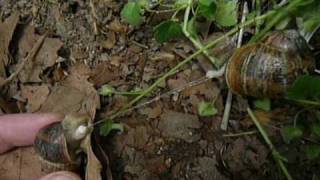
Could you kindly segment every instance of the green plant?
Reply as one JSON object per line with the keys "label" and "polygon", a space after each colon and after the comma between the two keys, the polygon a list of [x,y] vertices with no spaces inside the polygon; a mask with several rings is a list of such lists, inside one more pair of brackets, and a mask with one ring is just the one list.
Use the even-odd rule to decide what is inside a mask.
{"label": "green plant", "polygon": [[[175,73],[182,67],[188,63],[197,56],[202,53],[218,68],[216,58],[209,55],[208,50],[227,38],[233,35],[243,28],[248,27],[255,29],[254,35],[251,39],[249,43],[259,41],[267,33],[271,30],[276,28],[281,29],[285,28],[290,21],[294,21],[298,18],[302,18],[306,24],[312,24],[311,28],[305,28],[301,31],[312,32],[318,23],[318,12],[314,10],[310,13],[300,13],[306,12],[319,6],[320,1],[316,0],[291,0],[286,3],[280,5],[273,1],[273,7],[262,9],[261,1],[257,0],[256,7],[250,11],[247,20],[241,23],[238,22],[238,5],[236,1],[214,0],[181,0],[173,1],[173,4],[163,4],[163,1],[159,0],[154,4],[147,0],[137,0],[135,1],[129,1],[122,10],[121,15],[124,20],[136,28],[143,23],[143,17],[148,15],[148,13],[172,13],[171,18],[165,20],[154,28],[155,38],[159,43],[163,43],[179,37],[182,32],[194,45],[198,50],[180,62],[157,80],[151,85],[134,98],[120,110],[109,117],[110,121],[116,118],[120,115],[128,111],[129,107],[137,103],[144,97],[149,95],[156,88],[158,84],[162,82]],[[208,21],[215,24],[220,30],[227,31],[224,35],[204,46],[198,36],[198,32],[196,24],[199,18],[204,18]],[[284,164],[284,160],[274,148],[263,129],[257,124],[258,128],[273,152],[273,156],[288,179],[292,178],[286,169]],[[270,105],[267,100],[264,100],[255,102],[255,106],[266,110],[270,110]],[[299,137],[302,132],[293,129],[295,137]],[[301,98],[293,100],[302,103],[309,102]],[[318,105],[317,101],[311,100],[309,104],[314,105]],[[184,15],[183,20],[178,14],[184,10]],[[309,151],[318,154],[314,148]],[[95,124],[106,122],[103,120]],[[291,130],[286,130],[289,135]],[[132,13],[133,17],[128,17]],[[290,100],[290,95],[286,97]],[[251,111],[248,112],[253,116]]]}
{"label": "green plant", "polygon": [[216,114],[217,114],[218,110],[215,107],[213,103],[207,102],[202,101],[202,102],[199,103],[198,107],[198,111],[199,115],[203,117],[212,116]]}
{"label": "green plant", "polygon": [[[288,91],[286,97],[289,100],[295,102],[302,107],[301,111],[297,113],[296,118],[293,125],[284,126],[281,130],[282,135],[285,142],[289,144],[291,142],[298,139],[302,138],[305,133],[308,137],[314,140],[312,142],[320,143],[320,123],[319,118],[320,120],[318,108],[320,107],[320,76],[305,75],[297,78],[292,87]],[[306,147],[306,155],[310,160],[320,157],[320,146],[316,144],[311,144]],[[299,117],[304,111],[307,114],[313,114],[313,118],[311,123],[306,128],[302,128],[297,121]]]}

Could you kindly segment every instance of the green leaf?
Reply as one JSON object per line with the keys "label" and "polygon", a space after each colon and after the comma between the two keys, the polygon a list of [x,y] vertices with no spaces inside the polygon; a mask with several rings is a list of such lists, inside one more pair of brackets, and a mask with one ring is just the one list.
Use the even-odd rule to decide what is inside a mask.
{"label": "green leaf", "polygon": [[216,114],[217,114],[218,111],[217,110],[212,103],[205,102],[201,102],[198,107],[198,111],[199,115],[203,117],[212,116]]}
{"label": "green leaf", "polygon": [[319,101],[320,97],[320,77],[318,76],[304,75],[299,77],[298,77],[296,81],[293,83],[292,87],[288,90],[287,94],[287,98],[293,100],[304,100],[315,101]]}
{"label": "green leaf", "polygon": [[180,8],[188,6],[188,0],[176,0],[174,5],[176,8]]}
{"label": "green leaf", "polygon": [[306,155],[308,159],[313,160],[319,157],[320,153],[320,146],[318,145],[312,144],[314,145],[311,145],[307,146],[306,151]]}
{"label": "green leaf", "polygon": [[105,136],[109,135],[112,130],[117,130],[121,132],[121,134],[124,130],[122,125],[118,123],[115,123],[111,120],[107,120],[100,128],[100,135]]}
{"label": "green leaf", "polygon": [[221,26],[227,27],[232,26],[237,24],[237,20],[238,16],[237,12],[237,1],[226,1],[222,0],[217,2],[217,9],[215,15],[215,21]]}
{"label": "green leaf", "polygon": [[142,8],[149,8],[150,4],[150,1],[148,0],[138,0],[136,1],[140,6]]}
{"label": "green leaf", "polygon": [[301,3],[297,4],[297,5],[292,11],[293,14],[297,17],[302,18],[302,21],[303,27],[299,27],[303,30],[301,30],[304,34],[313,32],[320,24],[320,10],[319,12],[320,6],[320,1],[318,0],[304,0],[306,1],[301,1]]}
{"label": "green leaf", "polygon": [[312,132],[319,137],[320,137],[320,123],[315,123],[317,124],[313,124],[312,127]]}
{"label": "green leaf", "polygon": [[302,128],[291,126],[286,126],[281,129],[281,132],[283,139],[286,143],[290,143],[293,140],[300,139],[298,138],[302,137],[303,133]]}
{"label": "green leaf", "polygon": [[195,19],[197,18],[193,17],[189,20],[189,21],[187,25],[187,30],[190,34],[192,37],[196,38],[197,36],[198,31],[197,30],[195,22]]}
{"label": "green leaf", "polygon": [[105,96],[110,96],[114,94],[115,93],[115,89],[111,86],[106,84],[107,85],[103,85],[99,90],[99,94]]}
{"label": "green leaf", "polygon": [[137,26],[141,24],[142,22],[142,15],[141,17],[142,10],[139,4],[135,2],[128,2],[123,8],[121,12],[121,17],[128,23],[133,26]]}
{"label": "green leaf", "polygon": [[262,99],[258,99],[254,101],[254,105],[255,107],[263,110],[269,112],[271,109],[271,103],[270,99],[266,98]]}
{"label": "green leaf", "polygon": [[320,111],[316,111],[315,114],[318,121],[319,123],[320,121]]}
{"label": "green leaf", "polygon": [[171,20],[161,22],[155,29],[154,34],[156,41],[160,43],[166,42],[181,36],[183,33],[182,34],[182,29],[179,23],[175,21]]}
{"label": "green leaf", "polygon": [[212,21],[215,19],[215,14],[217,6],[214,0],[199,0],[198,9],[198,13],[202,16],[206,18],[207,20]]}

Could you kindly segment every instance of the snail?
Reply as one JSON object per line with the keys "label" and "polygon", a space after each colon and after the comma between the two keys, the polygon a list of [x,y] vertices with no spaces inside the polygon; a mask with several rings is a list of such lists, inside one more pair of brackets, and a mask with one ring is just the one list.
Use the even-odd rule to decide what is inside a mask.
{"label": "snail", "polygon": [[83,152],[83,148],[81,148],[81,144],[85,137],[91,132],[91,128],[89,126],[89,122],[90,118],[88,116],[79,114],[69,114],[64,118],[62,122],[56,122],[49,125],[39,130],[37,134],[35,139],[34,146],[36,152],[39,156],[42,167],[44,171],[49,172],[62,170],[75,171],[77,170],[81,163],[82,159],[81,153]]}
{"label": "snail", "polygon": [[315,69],[315,61],[307,44],[303,37],[295,30],[287,30],[285,31],[277,31],[273,32],[259,43],[246,45],[236,50],[228,62],[226,70],[226,82],[231,91],[237,94],[245,96],[278,98],[284,95],[299,75],[307,74]]}

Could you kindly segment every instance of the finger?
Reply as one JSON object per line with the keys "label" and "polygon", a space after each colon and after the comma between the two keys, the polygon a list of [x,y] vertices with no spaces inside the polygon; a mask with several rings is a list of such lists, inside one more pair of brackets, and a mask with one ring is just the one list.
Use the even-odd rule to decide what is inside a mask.
{"label": "finger", "polygon": [[8,150],[13,147],[17,146],[21,146],[32,145],[34,141],[37,132],[43,127],[54,122],[60,121],[64,118],[62,115],[51,113],[46,113],[42,114],[16,114],[4,115],[0,116],[0,154]]}
{"label": "finger", "polygon": [[60,172],[56,172],[52,173],[40,178],[39,180],[81,180],[81,178],[77,175],[74,173],[66,171],[58,171]]}

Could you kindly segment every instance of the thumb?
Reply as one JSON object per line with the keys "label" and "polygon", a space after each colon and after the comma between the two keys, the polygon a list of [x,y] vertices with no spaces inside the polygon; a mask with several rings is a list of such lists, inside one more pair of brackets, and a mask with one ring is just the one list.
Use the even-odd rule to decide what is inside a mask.
{"label": "thumb", "polygon": [[79,176],[74,173],[66,171],[61,171],[57,172],[51,173],[45,176],[40,178],[39,180],[81,180],[81,178]]}

